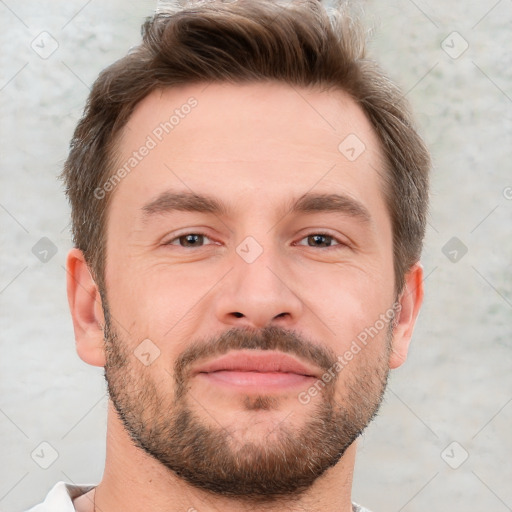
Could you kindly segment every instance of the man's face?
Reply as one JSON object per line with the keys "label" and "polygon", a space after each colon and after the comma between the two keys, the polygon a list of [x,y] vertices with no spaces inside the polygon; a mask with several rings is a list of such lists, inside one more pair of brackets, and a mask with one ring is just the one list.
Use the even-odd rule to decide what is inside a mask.
{"label": "man's face", "polygon": [[105,306],[107,363],[105,369],[112,401],[135,444],[195,486],[249,500],[296,495],[306,489],[342,456],[378,410],[386,382],[392,332],[391,323],[383,323],[395,301],[392,250],[392,229],[379,172],[383,172],[383,159],[378,140],[364,114],[345,93],[296,89],[283,84],[203,84],[152,93],[138,105],[124,130],[117,169],[128,163],[129,173],[117,184],[109,209],[105,279],[108,302]]}

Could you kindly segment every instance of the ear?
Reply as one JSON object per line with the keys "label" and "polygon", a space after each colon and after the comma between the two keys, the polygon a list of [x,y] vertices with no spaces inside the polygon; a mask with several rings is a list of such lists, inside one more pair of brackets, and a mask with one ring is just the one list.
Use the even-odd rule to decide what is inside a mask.
{"label": "ear", "polygon": [[423,301],[424,292],[423,285],[423,267],[419,261],[411,267],[405,278],[405,286],[398,300],[399,305],[395,320],[395,326],[393,332],[392,350],[389,362],[390,369],[395,369],[402,365],[406,360],[409,346],[418,314]]}
{"label": "ear", "polygon": [[105,366],[103,326],[104,320],[102,304],[99,289],[94,280],[81,250],[74,248],[69,251],[66,262],[67,280],[67,293],[74,329],[77,353],[83,361],[94,366]]}

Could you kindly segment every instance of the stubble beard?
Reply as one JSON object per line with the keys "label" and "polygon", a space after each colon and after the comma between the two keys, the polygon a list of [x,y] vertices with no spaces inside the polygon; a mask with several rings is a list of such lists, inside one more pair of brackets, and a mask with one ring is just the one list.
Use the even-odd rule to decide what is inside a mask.
{"label": "stubble beard", "polygon": [[[118,335],[111,322],[108,307],[105,306],[105,346],[106,354],[105,377],[110,398],[118,415],[134,444],[182,479],[198,489],[249,503],[265,503],[297,500],[330,468],[337,464],[347,449],[359,436],[376,415],[382,401],[389,373],[388,359],[392,336],[391,323],[386,336],[387,352],[371,364],[360,352],[350,364],[358,365],[356,371],[344,369],[325,385],[309,404],[301,427],[290,428],[285,418],[257,442],[236,439],[236,426],[225,428],[215,421],[214,414],[206,414],[207,407],[190,394],[187,370],[191,362],[208,353],[246,348],[277,349],[309,357],[312,362],[326,369],[328,364],[333,364],[334,353],[311,344],[295,333],[276,327],[269,327],[257,332],[233,329],[210,341],[207,345],[196,342],[177,358],[174,368],[174,392],[172,397],[164,391],[169,388],[169,379],[160,387],[151,378],[151,370],[125,349],[130,345]],[[243,403],[246,411],[269,410],[277,407],[280,402],[274,395],[245,396]],[[339,400],[336,382],[341,380],[344,395]],[[197,414],[196,410],[203,411],[206,420]]]}

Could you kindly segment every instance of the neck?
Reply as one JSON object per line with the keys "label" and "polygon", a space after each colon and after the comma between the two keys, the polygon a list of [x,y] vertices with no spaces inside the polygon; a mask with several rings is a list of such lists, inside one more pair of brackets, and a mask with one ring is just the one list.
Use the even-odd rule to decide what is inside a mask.
{"label": "neck", "polygon": [[119,420],[110,401],[109,404],[107,431],[107,448],[105,470],[102,480],[94,491],[95,511],[108,512],[119,510],[126,512],[137,512],[144,509],[159,512],[197,511],[206,512],[240,512],[244,511],[259,512],[313,512],[352,512],[352,507],[350,498],[356,447],[354,442],[335,466],[326,471],[301,497],[279,502],[260,504],[244,502],[231,497],[220,496],[194,487],[181,479],[153,458],[135,446]]}

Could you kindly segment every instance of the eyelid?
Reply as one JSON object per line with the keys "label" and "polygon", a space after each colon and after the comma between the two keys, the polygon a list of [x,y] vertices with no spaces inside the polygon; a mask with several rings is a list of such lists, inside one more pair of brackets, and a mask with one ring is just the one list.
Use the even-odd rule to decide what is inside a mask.
{"label": "eyelid", "polygon": [[[326,236],[331,238],[338,243],[334,246],[330,247],[318,248],[321,249],[326,250],[338,248],[345,246],[346,247],[352,247],[351,243],[348,239],[340,237],[340,236],[332,233],[327,230],[323,229],[318,229],[316,230],[312,230],[306,233],[299,238],[294,244],[298,244],[301,241],[310,236],[318,235],[322,236]],[[315,249],[315,247],[302,244],[299,244],[305,247],[309,247]]]}
{"label": "eyelid", "polygon": [[[332,238],[336,243],[336,245],[329,247],[317,247],[319,249],[328,250],[343,247],[352,247],[351,242],[343,238],[324,229],[316,229],[318,230],[313,230],[301,235],[293,245],[299,245],[315,249],[315,247],[298,243],[311,236],[318,235]],[[191,235],[199,235],[204,237],[214,243],[205,244],[197,247],[203,247],[206,245],[217,245],[220,243],[204,231],[206,230],[198,229],[189,229],[176,233],[164,243],[162,245],[181,247],[180,245],[171,243],[184,236]],[[182,247],[184,249],[193,249],[193,247]]]}
{"label": "eyelid", "polygon": [[[204,244],[207,245],[213,245],[218,242],[208,235],[204,230],[199,229],[197,230],[188,230],[181,232],[175,234],[165,242],[161,245],[176,245],[176,247],[181,247],[177,244],[171,243],[176,241],[180,238],[184,236],[191,235],[199,235],[215,243],[211,244]],[[181,248],[187,249],[191,249],[186,247]],[[197,247],[203,247],[202,245]]]}

